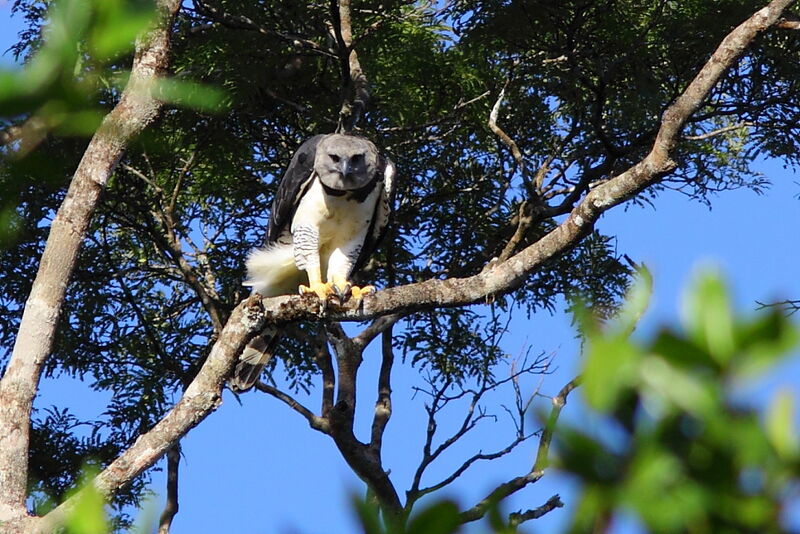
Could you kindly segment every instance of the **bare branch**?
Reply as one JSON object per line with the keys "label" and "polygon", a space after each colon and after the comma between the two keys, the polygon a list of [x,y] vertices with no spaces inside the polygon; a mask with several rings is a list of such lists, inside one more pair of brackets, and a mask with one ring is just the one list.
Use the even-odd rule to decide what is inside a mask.
{"label": "bare branch", "polygon": [[374,453],[380,456],[382,444],[382,439],[384,432],[392,413],[391,386],[391,372],[394,360],[394,356],[392,344],[392,325],[382,332],[382,361],[378,381],[378,398],[376,402],[372,426],[370,446]]}
{"label": "bare branch", "polygon": [[462,523],[472,522],[483,517],[492,505],[532,483],[537,482],[544,474],[544,470],[547,466],[549,449],[556,423],[571,391],[579,384],[579,378],[575,378],[563,387],[560,391],[552,400],[553,407],[540,437],[536,460],[531,471],[524,475],[515,478],[495,488],[488,496],[471,508],[463,512],[460,517]]}
{"label": "bare branch", "polygon": [[400,315],[389,315],[380,317],[375,320],[363,331],[352,340],[359,347],[363,349],[377,336],[382,334],[389,329],[403,317]]}
{"label": "bare branch", "polygon": [[521,443],[533,436],[529,435],[527,436],[517,436],[509,445],[502,449],[493,453],[484,454],[481,450],[468,459],[452,473],[447,477],[438,483],[428,487],[420,489],[415,496],[415,500],[427,494],[440,490],[453,482],[459,477],[473,464],[479,460],[493,460],[504,456],[512,451]]}
{"label": "bare branch", "polygon": [[179,465],[181,453],[180,446],[177,442],[167,453],[167,496],[165,505],[159,520],[158,534],[169,534],[171,526],[175,516],[179,510],[179,496],[178,492],[179,486]]}
{"label": "bare branch", "polygon": [[[536,373],[546,373],[549,361],[540,355],[532,364],[524,363],[518,371],[513,366],[509,377],[499,381],[483,380],[476,389],[463,388],[456,394],[448,395],[444,393],[454,385],[450,380],[438,385],[431,382],[431,391],[417,390],[431,396],[430,404],[425,406],[428,417],[428,429],[423,449],[423,454],[414,476],[411,487],[407,492],[406,510],[410,510],[414,503],[425,495],[438,490],[452,483],[478,460],[492,460],[506,455],[533,435],[524,435],[524,409],[528,406],[518,399],[518,380],[521,375]],[[452,473],[436,484],[421,489],[420,485],[423,474],[432,463],[445,451],[474,429],[481,420],[494,417],[482,410],[478,404],[485,394],[511,382],[515,393],[515,399],[520,407],[515,424],[517,431],[514,438],[505,448],[493,453],[485,453],[481,451],[467,459]],[[450,403],[472,395],[460,427],[434,449],[433,442],[437,428],[437,414]]]}
{"label": "bare branch", "polygon": [[336,384],[336,380],[333,367],[332,358],[327,342],[326,332],[323,324],[320,324],[317,329],[316,352],[316,361],[321,371],[322,375],[323,389],[321,403],[321,414],[326,419],[329,415],[334,403],[334,395]]}
{"label": "bare branch", "polygon": [[523,512],[516,512],[509,515],[509,525],[515,527],[527,521],[539,518],[554,510],[554,509],[563,507],[564,505],[559,495],[553,495],[546,503],[539,507]]}
{"label": "bare branch", "polygon": [[257,380],[255,387],[259,390],[272,396],[281,401],[300,414],[308,421],[310,427],[323,433],[329,434],[330,430],[328,422],[326,418],[316,416],[314,413],[288,394],[276,388]]}
{"label": "bare branch", "polygon": [[705,140],[728,132],[750,127],[755,126],[755,123],[747,121],[743,121],[736,124],[717,129],[703,134],[691,136],[685,136],[684,139],[691,140]]}
{"label": "bare branch", "polygon": [[776,308],[784,312],[788,315],[792,315],[800,310],[800,300],[785,300],[777,302],[769,303],[764,303],[756,300],[757,307],[756,309],[760,310],[768,308]]}
{"label": "bare branch", "polygon": [[510,77],[509,77],[499,95],[490,113],[488,124],[489,127],[509,149],[519,169],[524,183],[530,197],[538,198],[530,178],[524,157],[515,141],[503,130],[497,124],[497,120],[501,106],[505,97],[505,92],[510,82]]}
{"label": "bare branch", "polygon": [[130,78],[119,102],[105,118],[89,144],[73,177],[68,192],[53,221],[39,268],[26,304],[9,364],[0,384],[0,474],[0,522],[25,516],[30,414],[42,367],[50,354],[57,324],[68,283],[75,266],[79,250],[107,182],[129,142],[155,119],[162,104],[151,95],[149,89],[155,80],[165,72],[168,64],[171,26],[180,5],[179,0],[158,0],[157,5],[160,15],[157,26],[138,38]]}
{"label": "bare branch", "polygon": [[796,15],[792,14],[788,14],[783,17],[776,23],[776,27],[781,29],[794,30],[800,30],[800,18]]}
{"label": "bare branch", "polygon": [[[350,467],[366,484],[380,504],[381,508],[390,516],[399,517],[403,510],[397,492],[382,465],[379,445],[375,447],[360,442],[354,435],[355,389],[358,368],[362,360],[362,349],[348,338],[338,323],[328,324],[329,338],[334,349],[338,368],[338,387],[336,403],[330,411],[329,419],[330,425],[330,434],[343,457]],[[376,432],[383,430],[379,428],[373,430],[373,439]],[[388,376],[383,376],[386,381],[388,388]],[[378,422],[379,427],[386,422]],[[388,420],[388,413],[384,415]]]}

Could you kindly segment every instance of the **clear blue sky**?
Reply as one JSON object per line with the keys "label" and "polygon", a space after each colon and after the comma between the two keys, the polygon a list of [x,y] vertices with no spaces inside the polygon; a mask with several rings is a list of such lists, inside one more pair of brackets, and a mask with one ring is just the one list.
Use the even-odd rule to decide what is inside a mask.
{"label": "clear blue sky", "polygon": [[[255,392],[244,396],[242,406],[226,391],[223,405],[183,440],[180,510],[173,526],[173,534],[237,532],[243,534],[291,533],[318,534],[356,532],[349,505],[349,495],[363,492],[361,484],[346,466],[328,437],[310,430],[304,419],[273,399]],[[665,193],[655,201],[656,208],[618,207],[598,223],[600,231],[617,236],[618,250],[649,266],[655,277],[655,300],[640,330],[642,334],[665,322],[676,322],[680,291],[699,265],[716,264],[728,275],[739,310],[753,310],[756,300],[776,300],[788,297],[800,298],[800,188],[800,177],[774,163],[765,162],[760,169],[775,183],[763,197],[746,190],[723,193],[713,199],[711,210],[678,194]],[[397,365],[394,377],[394,414],[386,432],[384,460],[400,492],[407,487],[419,458],[425,427],[419,423],[424,415],[421,398],[412,399],[411,385],[420,383],[415,371],[407,365]],[[552,316],[540,313],[529,321],[516,318],[502,347],[511,355],[523,354],[527,347],[553,354],[557,370],[543,382],[542,393],[553,394],[577,373],[577,346],[567,317],[562,312]],[[535,446],[522,446],[503,460],[475,466],[454,485],[450,495],[466,507],[473,504],[499,483],[520,474],[532,462]],[[508,511],[538,506],[558,492],[568,506],[530,524],[529,531],[555,532],[571,513],[572,482],[550,473],[541,482],[517,494],[507,503]],[[104,410],[103,400],[78,381],[45,380],[36,406],[67,405],[79,416],[93,417]],[[480,448],[485,452],[501,448],[513,436],[501,409],[497,408],[500,424],[486,423],[464,447],[448,456],[429,481],[460,464],[464,456]],[[800,390],[800,353],[787,365],[752,389],[754,399],[759,403],[779,387]],[[10,2],[0,0],[0,51],[6,50],[14,41],[21,21],[10,16]],[[362,391],[373,391],[379,356],[368,352],[360,378]],[[579,394],[572,396],[563,417],[584,426],[593,424],[581,407]],[[368,393],[360,405],[361,423],[367,422],[375,395]],[[164,474],[154,475],[153,492],[163,494]],[[623,520],[615,531],[636,532],[635,526]],[[12,60],[7,54],[0,59],[0,66],[8,66]],[[535,405],[546,410],[549,401],[540,398]],[[318,389],[307,403],[316,407]],[[800,526],[800,510],[794,515]],[[496,400],[510,402],[510,396]]]}

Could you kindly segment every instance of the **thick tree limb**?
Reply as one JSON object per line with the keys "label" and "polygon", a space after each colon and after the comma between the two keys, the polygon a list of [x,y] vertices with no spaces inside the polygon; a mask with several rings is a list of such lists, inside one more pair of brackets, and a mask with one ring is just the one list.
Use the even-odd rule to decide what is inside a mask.
{"label": "thick tree limb", "polygon": [[[252,297],[235,308],[202,367],[177,404],[149,431],[139,436],[135,443],[113,462],[94,479],[93,484],[102,495],[110,496],[161,458],[175,443],[221,404],[221,393],[225,381],[230,374],[237,359],[249,340],[260,332],[264,326],[263,316],[259,297]],[[80,497],[80,492],[63,503],[36,523],[35,528],[27,532],[39,534],[49,534],[61,523]]]}
{"label": "thick tree limb", "polygon": [[76,263],[79,250],[108,179],[122,155],[129,141],[155,119],[162,104],[150,94],[148,88],[168,67],[171,25],[180,6],[179,0],[158,0],[157,5],[160,16],[157,27],[138,39],[130,78],[118,104],[106,117],[87,148],[73,178],[66,196],[53,222],[37,274],[27,301],[9,364],[0,384],[0,508],[0,522],[25,515],[30,414],[42,368],[52,349],[55,332],[68,283]]}
{"label": "thick tree limb", "polygon": [[391,386],[391,372],[394,360],[394,354],[392,344],[392,328],[390,324],[387,329],[382,332],[382,361],[379,374],[378,383],[378,397],[376,402],[372,425],[370,447],[375,455],[381,456],[382,440],[384,432],[392,413]]}
{"label": "thick tree limb", "polygon": [[356,384],[357,372],[362,359],[363,348],[348,338],[338,323],[328,325],[329,338],[334,348],[338,369],[338,386],[336,403],[330,411],[329,419],[330,425],[330,434],[343,457],[352,470],[365,482],[386,513],[393,517],[400,517],[403,510],[398,494],[381,463],[380,449],[361,442],[354,435],[354,419],[356,400]]}

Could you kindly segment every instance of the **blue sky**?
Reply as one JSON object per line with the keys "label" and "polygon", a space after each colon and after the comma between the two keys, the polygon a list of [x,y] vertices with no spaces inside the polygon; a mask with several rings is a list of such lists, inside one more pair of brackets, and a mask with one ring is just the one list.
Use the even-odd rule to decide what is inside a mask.
{"label": "blue sky", "polygon": [[[356,532],[349,505],[350,494],[362,494],[362,486],[345,464],[328,437],[310,430],[304,419],[273,399],[254,392],[243,396],[241,405],[226,391],[223,405],[183,440],[180,511],[173,526],[173,534],[235,532],[244,534],[291,533],[314,534]],[[655,207],[620,206],[599,220],[599,231],[616,236],[618,250],[649,266],[655,278],[654,301],[640,329],[640,335],[677,320],[681,290],[700,265],[716,265],[728,276],[738,310],[754,310],[756,300],[777,300],[789,297],[800,298],[800,198],[800,177],[775,162],[762,162],[759,169],[773,181],[773,187],[763,196],[745,190],[726,192],[712,198],[712,209],[676,193],[664,193],[655,201]],[[422,399],[413,397],[411,386],[421,384],[416,372],[407,365],[398,365],[393,377],[394,411],[385,439],[384,460],[399,491],[408,487],[419,457],[424,433]],[[542,393],[552,395],[578,372],[578,348],[567,316],[561,313],[515,319],[502,347],[511,355],[523,354],[527,348],[553,355],[555,371],[542,382]],[[536,449],[531,443],[498,462],[477,465],[444,494],[454,497],[465,507],[475,503],[499,483],[519,474],[531,463]],[[537,506],[558,492],[568,506],[530,524],[529,531],[556,532],[571,513],[572,482],[551,473],[540,482],[515,495],[506,505],[509,511]],[[78,416],[92,417],[103,411],[105,402],[79,381],[45,380],[36,406],[69,405]],[[432,470],[430,483],[449,472],[470,453],[500,449],[513,437],[511,428],[498,407],[499,423],[485,423],[463,446],[444,458],[443,464]],[[789,363],[751,388],[754,401],[761,403],[778,388],[800,389],[800,352]],[[14,41],[21,21],[10,16],[10,2],[0,0],[0,51],[6,50]],[[373,346],[366,356],[360,378],[362,391],[373,391],[379,358]],[[574,394],[563,414],[565,420],[589,426],[593,425]],[[359,407],[360,421],[366,425],[374,396],[369,393]],[[152,490],[163,494],[164,476],[156,473]],[[635,525],[622,521],[617,532],[636,532]],[[0,59],[0,66],[8,66],[13,60],[8,53]],[[549,401],[541,397],[533,407],[546,409]],[[318,390],[312,392],[308,405],[316,405]],[[494,398],[499,402],[512,401],[506,394]],[[537,382],[530,381],[523,386],[532,391]]]}

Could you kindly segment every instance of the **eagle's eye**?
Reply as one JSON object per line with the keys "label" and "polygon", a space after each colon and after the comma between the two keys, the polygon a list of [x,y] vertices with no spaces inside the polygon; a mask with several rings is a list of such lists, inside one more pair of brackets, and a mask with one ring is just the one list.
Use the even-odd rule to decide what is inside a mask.
{"label": "eagle's eye", "polygon": [[333,154],[329,154],[329,155],[331,159],[334,163],[339,163],[340,161],[340,156]]}
{"label": "eagle's eye", "polygon": [[366,157],[362,154],[356,154],[352,156],[351,161],[354,163],[362,163]]}

